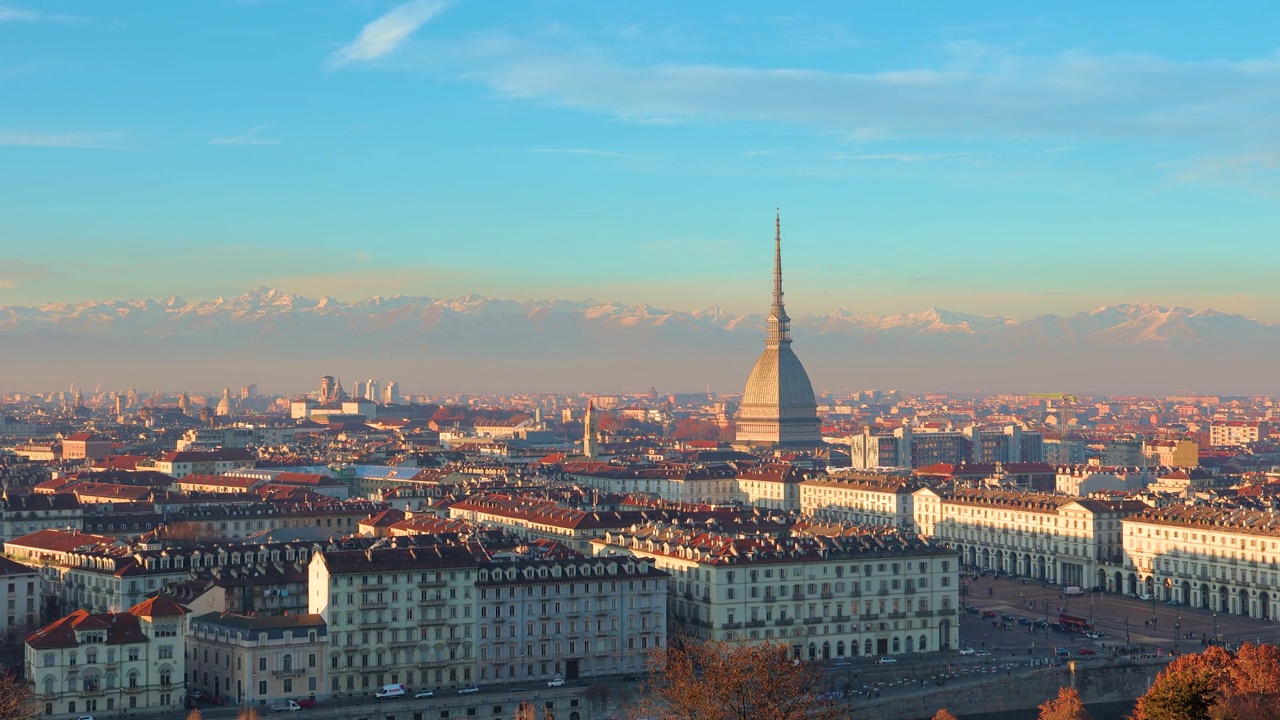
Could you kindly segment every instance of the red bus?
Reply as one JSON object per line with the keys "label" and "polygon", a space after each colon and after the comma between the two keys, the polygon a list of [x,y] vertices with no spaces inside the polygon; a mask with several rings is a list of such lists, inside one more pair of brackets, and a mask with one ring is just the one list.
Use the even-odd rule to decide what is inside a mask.
{"label": "red bus", "polygon": [[1064,613],[1060,613],[1059,618],[1059,623],[1062,628],[1067,631],[1077,633],[1083,633],[1088,631],[1092,628],[1092,624],[1086,619]]}

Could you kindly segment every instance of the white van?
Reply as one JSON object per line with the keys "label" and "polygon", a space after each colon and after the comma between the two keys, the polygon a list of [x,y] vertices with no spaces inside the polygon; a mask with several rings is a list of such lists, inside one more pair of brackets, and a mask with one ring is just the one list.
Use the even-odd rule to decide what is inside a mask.
{"label": "white van", "polygon": [[299,711],[303,708],[298,703],[292,700],[275,701],[270,707],[272,712],[282,712]]}
{"label": "white van", "polygon": [[407,694],[407,689],[404,684],[388,684],[376,693],[376,699],[386,699],[402,697]]}
{"label": "white van", "polygon": [[1064,588],[1064,594],[1069,596],[1074,595],[1082,595],[1084,592],[1081,586],[1068,586]]}

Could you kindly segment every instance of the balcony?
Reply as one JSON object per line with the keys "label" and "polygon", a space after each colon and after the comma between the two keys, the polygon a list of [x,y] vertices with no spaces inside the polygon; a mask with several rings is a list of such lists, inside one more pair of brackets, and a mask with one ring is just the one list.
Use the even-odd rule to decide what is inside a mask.
{"label": "balcony", "polygon": [[824,620],[820,617],[806,617],[803,622],[808,625],[812,625],[821,624]]}
{"label": "balcony", "polygon": [[937,615],[940,616],[952,616],[956,614],[956,609],[952,608],[938,610]]}
{"label": "balcony", "polygon": [[96,687],[94,688],[87,688],[82,690],[80,694],[87,696],[99,696],[103,695],[104,690],[100,687]]}
{"label": "balcony", "polygon": [[762,598],[764,602],[775,602],[778,600],[777,596],[771,595],[772,594],[767,594]]}
{"label": "balcony", "polygon": [[388,589],[387,583],[371,583],[369,584],[362,584],[358,586],[358,590],[362,592],[371,591],[384,591]]}
{"label": "balcony", "polygon": [[433,659],[431,660],[426,660],[418,662],[418,666],[423,669],[434,669],[447,667],[450,661],[446,659]]}
{"label": "balcony", "polygon": [[790,618],[780,618],[775,621],[775,626],[789,626],[794,624],[794,619]]}
{"label": "balcony", "polygon": [[881,588],[877,590],[877,595],[882,596],[886,596],[890,593],[889,592],[888,588]]}
{"label": "balcony", "polygon": [[447,621],[445,618],[429,618],[424,616],[418,619],[418,626],[432,626],[445,625]]}
{"label": "balcony", "polygon": [[860,619],[865,620],[876,620],[880,617],[878,613],[865,613],[860,616]]}
{"label": "balcony", "polygon": [[791,599],[797,601],[805,599],[806,595],[802,592],[796,592],[792,594]]}
{"label": "balcony", "polygon": [[302,675],[306,672],[304,668],[293,668],[289,669],[276,669],[271,671],[272,677],[293,677]]}
{"label": "balcony", "polygon": [[852,619],[852,617],[848,615],[836,615],[831,619],[835,622],[839,623],[850,622]]}
{"label": "balcony", "polygon": [[755,620],[750,620],[745,623],[745,626],[749,628],[755,628],[764,627],[767,621],[763,620],[757,619]]}
{"label": "balcony", "polygon": [[906,612],[891,612],[887,614],[889,619],[901,619],[906,617]]}
{"label": "balcony", "polygon": [[820,594],[822,599],[831,599],[834,597],[834,593],[829,590],[823,590]]}
{"label": "balcony", "polygon": [[742,622],[726,622],[722,624],[721,629],[738,629],[742,627]]}
{"label": "balcony", "polygon": [[399,640],[389,643],[390,647],[395,648],[405,648],[414,647],[418,645],[420,641],[416,640]]}
{"label": "balcony", "polygon": [[447,586],[447,581],[443,580],[420,580],[416,585],[420,588],[434,588]]}
{"label": "balcony", "polygon": [[448,604],[448,600],[444,598],[421,598],[418,604],[427,607],[436,607]]}
{"label": "balcony", "polygon": [[384,601],[371,601],[367,602],[359,602],[359,608],[363,610],[384,609],[388,608],[389,606],[388,602]]}
{"label": "balcony", "polygon": [[919,610],[915,612],[915,617],[930,617],[934,615],[933,611],[929,610]]}

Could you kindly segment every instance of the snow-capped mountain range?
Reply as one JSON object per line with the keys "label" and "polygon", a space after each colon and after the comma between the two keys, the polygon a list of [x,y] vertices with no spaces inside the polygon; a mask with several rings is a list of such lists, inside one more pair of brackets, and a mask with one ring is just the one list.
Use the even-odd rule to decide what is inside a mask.
{"label": "snow-capped mountain range", "polygon": [[[764,333],[764,315],[736,315],[716,306],[691,312],[591,300],[512,301],[469,295],[449,299],[401,296],[364,298],[351,303],[326,297],[312,299],[266,287],[239,295],[192,303],[176,296],[160,300],[113,300],[0,307],[0,381],[13,388],[38,386],[52,371],[90,377],[179,378],[185,370],[211,371],[232,385],[254,381],[311,387],[310,372],[322,370],[361,376],[395,373],[404,386],[428,389],[573,389],[573,383],[588,382],[600,389],[658,386],[731,390],[744,380]],[[1197,388],[1215,392],[1265,390],[1272,381],[1271,363],[1280,348],[1280,324],[1214,311],[1136,304],[1109,306],[1068,316],[1045,315],[1025,320],[971,315],[937,309],[893,315],[858,314],[844,309],[792,319],[796,348],[818,387],[836,389],[867,387],[1017,391],[1033,386],[1084,391]]]}

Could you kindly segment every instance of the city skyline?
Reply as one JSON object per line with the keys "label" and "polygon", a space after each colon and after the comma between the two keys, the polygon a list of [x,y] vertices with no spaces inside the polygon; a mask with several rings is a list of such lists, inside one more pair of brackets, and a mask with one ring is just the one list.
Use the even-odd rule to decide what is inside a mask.
{"label": "city skyline", "polygon": [[755,3],[716,8],[547,4],[516,8],[416,1],[327,4],[239,3],[112,8],[77,1],[0,6],[0,97],[10,109],[0,127],[0,307],[111,298],[211,298],[265,285],[314,297],[457,296],[470,292],[518,300],[591,297],[681,309],[719,305],[735,313],[763,313],[774,207],[781,206],[788,228],[792,312],[799,316],[841,307],[882,314],[938,308],[1020,318],[1145,301],[1280,320],[1280,302],[1265,287],[1280,258],[1270,239],[1279,151],[1269,131],[1280,68],[1266,7],[1207,11],[1174,4],[1153,18],[1140,7],[997,9],[975,4],[935,8],[923,19],[909,8],[855,7],[782,17]]}

